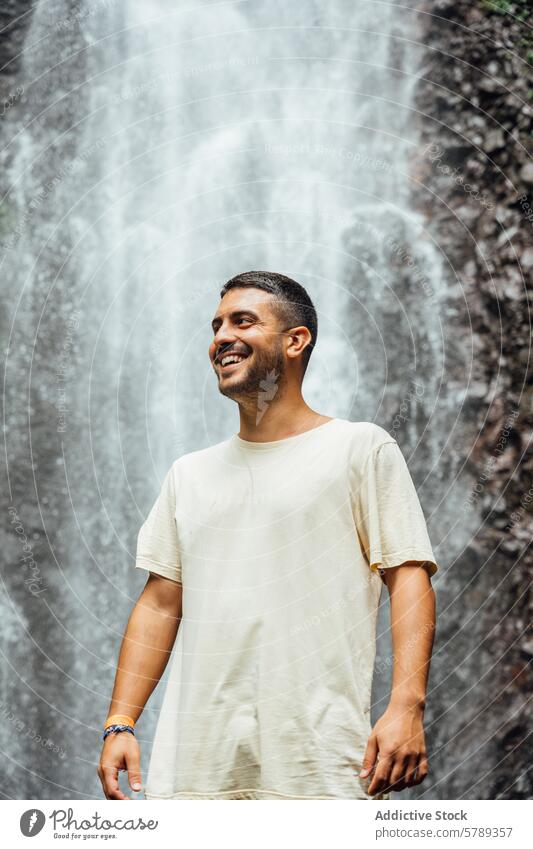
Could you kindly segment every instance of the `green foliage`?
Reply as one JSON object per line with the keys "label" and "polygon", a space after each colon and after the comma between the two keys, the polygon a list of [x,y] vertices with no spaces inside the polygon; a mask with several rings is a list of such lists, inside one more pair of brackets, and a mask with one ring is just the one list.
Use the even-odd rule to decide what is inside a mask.
{"label": "green foliage", "polygon": [[530,0],[498,0],[483,0],[483,3],[488,10],[503,15],[510,15],[517,20],[522,22],[528,20],[532,14]]}
{"label": "green foliage", "polygon": [[509,14],[512,4],[507,0],[483,0],[485,6],[490,10],[496,12],[500,14]]}
{"label": "green foliage", "polygon": [[[528,21],[533,18],[533,8],[530,0],[488,0],[483,0],[483,3],[487,10],[502,15],[509,15],[511,20],[525,25],[522,29],[521,37],[517,41],[518,47],[522,48],[520,54],[528,64],[533,64],[533,29]],[[532,99],[531,88],[528,92],[528,99]]]}

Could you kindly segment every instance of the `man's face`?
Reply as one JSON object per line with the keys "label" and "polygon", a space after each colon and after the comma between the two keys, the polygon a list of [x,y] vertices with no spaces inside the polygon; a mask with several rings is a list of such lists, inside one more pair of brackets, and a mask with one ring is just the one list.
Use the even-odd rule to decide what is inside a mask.
{"label": "man's face", "polygon": [[[212,322],[214,337],[209,349],[209,356],[218,378],[219,391],[224,395],[236,400],[247,395],[255,396],[259,392],[261,380],[280,381],[285,371],[285,355],[282,330],[278,319],[270,307],[274,296],[259,289],[237,287],[228,291],[222,299]],[[233,354],[236,359],[225,360]]]}

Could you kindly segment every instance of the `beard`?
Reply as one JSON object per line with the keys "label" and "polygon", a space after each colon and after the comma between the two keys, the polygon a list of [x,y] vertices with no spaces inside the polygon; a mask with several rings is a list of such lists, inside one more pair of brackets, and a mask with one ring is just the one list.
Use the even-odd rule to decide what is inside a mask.
{"label": "beard", "polygon": [[278,393],[285,371],[285,362],[282,344],[266,352],[255,351],[243,361],[239,376],[232,375],[227,378],[219,378],[218,387],[221,394],[236,401],[254,400],[257,405],[262,400],[271,400]]}

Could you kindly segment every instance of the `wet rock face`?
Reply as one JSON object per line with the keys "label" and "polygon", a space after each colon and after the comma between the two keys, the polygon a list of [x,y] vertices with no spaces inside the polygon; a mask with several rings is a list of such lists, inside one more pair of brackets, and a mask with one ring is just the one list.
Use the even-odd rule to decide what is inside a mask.
{"label": "wet rock face", "polygon": [[[24,49],[24,41],[31,23],[32,11],[32,3],[28,0],[7,0],[0,5],[0,133],[9,117],[20,110],[25,91],[25,87],[20,74],[21,63]],[[6,150],[10,138],[3,133],[0,148],[0,162],[4,173],[10,154]],[[0,231],[2,228],[4,212],[0,207]],[[5,191],[5,177],[2,181],[2,190]]]}
{"label": "wet rock face", "polygon": [[3,94],[9,84],[9,79],[15,76],[20,66],[20,58],[25,36],[30,23],[33,3],[29,0],[5,0],[0,6],[0,30],[1,34],[0,43],[0,88]]}
{"label": "wet rock face", "polygon": [[533,532],[533,460],[528,446],[533,423],[528,296],[533,265],[533,165],[529,141],[533,123],[533,76],[525,63],[533,57],[531,3],[498,1],[474,4],[461,0],[443,0],[423,6],[422,37],[429,48],[416,95],[422,148],[413,163],[415,205],[425,213],[428,228],[448,260],[449,289],[456,292],[456,336],[449,345],[472,343],[473,359],[465,401],[468,426],[475,439],[466,438],[461,448],[472,477],[472,497],[480,517],[476,536],[450,571],[439,597],[441,616],[432,674],[435,690],[433,694],[434,786],[425,794],[434,798],[530,798],[533,789],[526,773],[532,754],[527,744],[526,699],[532,684],[527,672],[533,647],[524,634],[532,612],[526,589],[531,579],[532,558],[526,549]]}

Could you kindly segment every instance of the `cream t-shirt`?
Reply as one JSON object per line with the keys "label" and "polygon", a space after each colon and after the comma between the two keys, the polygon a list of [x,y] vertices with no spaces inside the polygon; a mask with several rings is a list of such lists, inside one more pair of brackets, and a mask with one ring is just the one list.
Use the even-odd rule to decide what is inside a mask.
{"label": "cream t-shirt", "polygon": [[377,424],[335,418],[311,430],[278,441],[260,443],[243,440],[236,434],[219,444],[184,455],[173,463],[138,537],[136,566],[183,584],[183,616],[171,657],[168,680],[154,740],[145,791],[146,798],[307,799],[368,799],[369,779],[358,778],[370,730],[370,704],[378,604],[383,582],[378,571],[411,560],[425,562],[431,575],[437,568],[417,494],[398,442]]}

